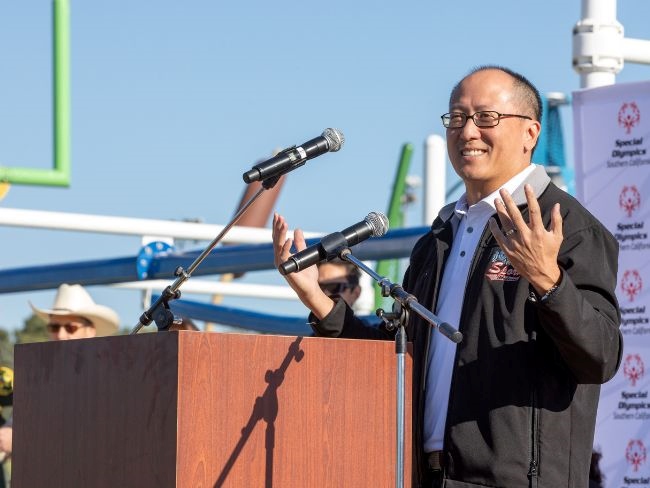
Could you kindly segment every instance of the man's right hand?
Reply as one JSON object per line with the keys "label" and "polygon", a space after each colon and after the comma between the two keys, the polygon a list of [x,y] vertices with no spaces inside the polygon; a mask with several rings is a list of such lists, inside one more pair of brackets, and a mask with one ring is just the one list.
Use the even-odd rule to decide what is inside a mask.
{"label": "man's right hand", "polygon": [[[324,318],[334,307],[334,301],[322,291],[318,283],[318,266],[311,266],[299,272],[288,274],[284,276],[288,283],[305,306],[309,308],[319,320]],[[303,232],[299,229],[294,230],[294,239],[287,238],[288,225],[282,216],[276,213],[274,214],[272,231],[274,251],[274,263],[276,268],[291,256],[291,247],[294,243],[298,252],[306,248]]]}

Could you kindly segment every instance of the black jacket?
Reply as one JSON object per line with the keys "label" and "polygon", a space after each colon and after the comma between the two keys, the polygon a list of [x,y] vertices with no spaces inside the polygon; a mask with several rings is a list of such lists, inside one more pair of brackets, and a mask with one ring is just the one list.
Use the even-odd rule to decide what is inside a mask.
{"label": "black jacket", "polygon": [[[551,183],[543,168],[537,167],[526,181],[532,185],[538,198],[544,223],[548,226],[553,203],[560,202],[564,237],[558,259],[563,277],[556,292],[544,304],[531,298],[532,287],[523,277],[510,280],[488,279],[487,274],[494,276],[494,262],[504,257],[489,230],[485,228],[471,265],[459,327],[464,336],[457,348],[450,394],[444,444],[447,488],[498,487],[580,488],[587,486],[600,385],[615,375],[622,355],[622,337],[619,331],[620,313],[615,295],[618,249],[617,241],[581,204]],[[454,204],[442,209],[431,230],[413,248],[403,287],[431,310],[435,310],[438,289],[453,240],[452,221]],[[423,404],[430,326],[412,313],[406,334],[413,343],[413,487],[419,487],[424,469],[422,443]],[[392,336],[385,330],[365,326],[341,300],[324,320],[313,325],[317,333],[324,336],[388,339]],[[512,195],[527,220],[527,207],[522,185]]]}

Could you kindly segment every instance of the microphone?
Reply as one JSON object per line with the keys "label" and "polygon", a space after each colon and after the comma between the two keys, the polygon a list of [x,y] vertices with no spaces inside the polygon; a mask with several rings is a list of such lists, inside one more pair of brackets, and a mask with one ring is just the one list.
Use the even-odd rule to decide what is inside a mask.
{"label": "microphone", "polygon": [[307,160],[311,159],[327,152],[336,152],[342,147],[345,141],[344,135],[338,129],[326,128],[321,136],[310,140],[298,147],[295,146],[285,149],[275,156],[267,160],[253,166],[252,169],[243,174],[243,180],[248,184],[255,181],[265,180],[272,177],[280,176],[293,170],[305,164]]}
{"label": "microphone", "polygon": [[340,232],[336,232],[323,237],[320,242],[305,249],[295,254],[279,266],[279,271],[283,275],[299,271],[325,260],[328,261],[336,257],[340,251],[344,248],[353,246],[371,237],[376,237],[384,235],[388,229],[388,219],[384,214],[377,212],[370,212],[363,221],[357,223],[347,228]]}

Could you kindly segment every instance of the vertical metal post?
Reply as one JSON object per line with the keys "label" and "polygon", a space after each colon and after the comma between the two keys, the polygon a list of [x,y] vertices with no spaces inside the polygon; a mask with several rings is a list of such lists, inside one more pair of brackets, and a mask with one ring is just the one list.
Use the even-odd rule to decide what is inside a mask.
{"label": "vertical metal post", "polygon": [[53,91],[54,95],[53,112],[54,142],[54,172],[61,174],[64,185],[69,182],[71,151],[70,128],[71,111],[70,104],[70,9],[68,0],[54,0],[53,7],[53,61],[55,66],[53,80]]}
{"label": "vertical metal post", "polygon": [[582,0],[582,19],[575,24],[573,31],[573,67],[580,74],[581,88],[587,88],[615,84],[616,75],[623,67],[623,27],[616,19],[616,0]]}
{"label": "vertical metal post", "polygon": [[405,324],[401,323],[398,327],[395,340],[396,342],[397,368],[397,381],[396,408],[397,412],[396,419],[396,427],[397,441],[396,454],[397,458],[396,463],[396,469],[395,484],[396,488],[404,488],[404,456],[405,448],[404,444],[405,432],[405,367],[406,339]]}
{"label": "vertical metal post", "polygon": [[423,225],[429,226],[436,217],[440,209],[444,206],[446,199],[446,141],[440,136],[435,134],[429,136],[426,140],[425,150],[424,173],[424,194]]}

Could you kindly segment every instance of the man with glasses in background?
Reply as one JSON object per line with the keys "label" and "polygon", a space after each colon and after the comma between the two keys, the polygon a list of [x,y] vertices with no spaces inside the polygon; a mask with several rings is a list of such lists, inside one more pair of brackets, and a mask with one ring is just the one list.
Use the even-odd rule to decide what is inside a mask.
{"label": "man with glasses in background", "polygon": [[37,316],[47,321],[47,327],[51,340],[64,340],[88,338],[111,335],[117,333],[119,322],[119,317],[113,310],[105,306],[96,304],[86,290],[79,284],[63,284],[58,288],[52,309],[40,309],[30,303],[31,308]]}
{"label": "man with glasses in background", "polygon": [[318,283],[322,291],[330,297],[338,296],[344,300],[348,306],[352,307],[359,297],[361,292],[361,288],[359,283],[360,275],[360,270],[350,263],[337,258],[328,262],[323,262],[318,264]]}
{"label": "man with glasses in background", "polygon": [[[530,161],[541,130],[542,105],[538,90],[523,76],[499,65],[475,68],[451,90],[448,113],[442,115],[450,161],[466,187],[459,200],[442,208],[431,229],[414,247],[403,282],[404,288],[439,317],[462,331],[463,339],[457,346],[413,313],[406,330],[413,345],[413,487],[439,488],[508,487],[567,488],[587,486],[600,385],[613,377],[621,361],[620,313],[616,297],[618,242],[580,203],[554,185],[542,167]],[[393,339],[387,330],[369,327],[353,315],[343,300],[333,299],[321,291],[313,267],[284,277],[312,313],[312,326],[317,334],[331,337]],[[304,236],[299,229],[287,240],[287,222],[277,214],[273,226],[276,266],[288,259],[293,242],[298,252],[305,248]]]}

